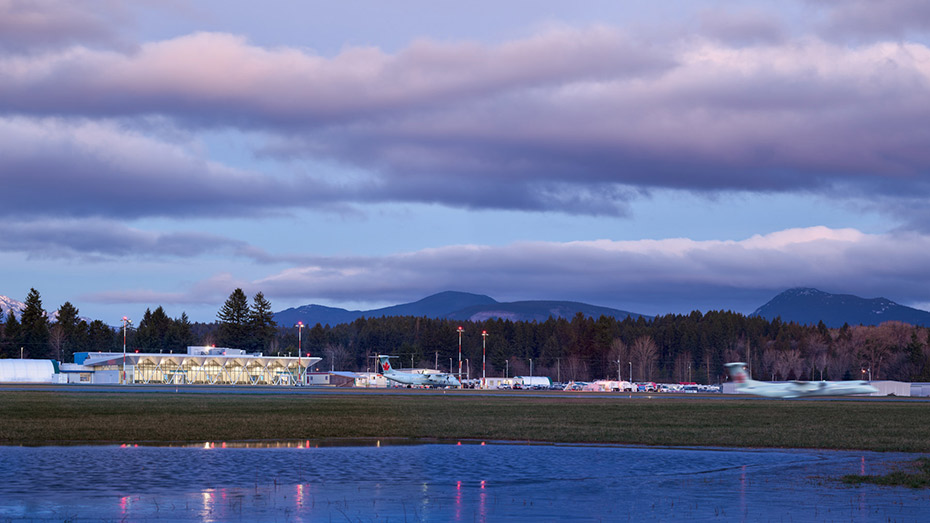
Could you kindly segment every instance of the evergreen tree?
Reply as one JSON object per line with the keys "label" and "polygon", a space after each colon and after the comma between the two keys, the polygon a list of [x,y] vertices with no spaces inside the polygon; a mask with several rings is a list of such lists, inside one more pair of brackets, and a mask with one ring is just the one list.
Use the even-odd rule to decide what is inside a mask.
{"label": "evergreen tree", "polygon": [[2,350],[2,357],[16,358],[20,357],[21,338],[21,325],[16,317],[13,309],[10,309],[7,314],[7,318],[4,325],[2,341],[0,344],[0,350]]}
{"label": "evergreen tree", "polygon": [[94,352],[107,352],[116,350],[117,346],[117,340],[116,331],[100,320],[93,320],[88,327],[88,335],[87,350]]}
{"label": "evergreen tree", "polygon": [[80,341],[80,325],[79,310],[70,303],[66,301],[58,310],[56,326],[60,336],[57,357],[62,361],[70,361],[76,342]]}
{"label": "evergreen tree", "polygon": [[160,351],[166,352],[178,347],[169,347],[169,336],[173,323],[160,305],[153,311],[147,309],[137,328],[135,337],[136,343],[142,350],[155,352]]}
{"label": "evergreen tree", "polygon": [[264,351],[268,349],[273,341],[277,325],[273,318],[273,314],[270,302],[264,296],[262,292],[258,292],[253,299],[253,305],[249,312],[249,325],[253,340],[252,347],[257,350]]}
{"label": "evergreen tree", "polygon": [[241,288],[237,288],[231,294],[218,313],[219,324],[218,343],[223,346],[233,348],[248,348],[250,339],[249,332],[250,311],[247,297]]}
{"label": "evergreen tree", "polygon": [[187,347],[195,344],[195,337],[192,330],[192,325],[186,313],[183,311],[181,316],[172,321],[168,334],[168,338],[167,345],[168,349],[177,352],[184,352]]}
{"label": "evergreen tree", "polygon": [[42,305],[40,293],[32,287],[25,301],[25,307],[22,312],[21,316],[22,338],[21,345],[25,348],[25,352],[28,357],[36,359],[50,358],[50,348],[49,344],[50,338],[48,319]]}

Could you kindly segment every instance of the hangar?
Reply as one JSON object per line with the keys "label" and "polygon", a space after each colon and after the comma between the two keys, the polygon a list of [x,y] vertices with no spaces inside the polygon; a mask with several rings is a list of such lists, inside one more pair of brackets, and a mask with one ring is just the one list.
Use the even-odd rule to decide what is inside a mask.
{"label": "hangar", "polygon": [[180,384],[275,385],[309,384],[309,371],[323,358],[315,357],[275,357],[228,348],[191,346],[187,348],[187,353],[167,353],[84,352],[75,354],[75,364],[61,366],[62,372],[69,375],[67,382],[101,383]]}

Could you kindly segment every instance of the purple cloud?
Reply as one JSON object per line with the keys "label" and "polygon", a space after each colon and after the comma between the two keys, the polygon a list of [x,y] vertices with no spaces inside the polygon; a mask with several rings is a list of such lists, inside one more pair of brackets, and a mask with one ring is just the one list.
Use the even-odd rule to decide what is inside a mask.
{"label": "purple cloud", "polygon": [[915,32],[923,33],[930,29],[930,4],[921,0],[898,0],[877,2],[873,0],[809,0],[809,2],[825,8],[826,18],[824,25],[824,32],[829,35],[866,39],[878,37],[888,37],[899,38]]}
{"label": "purple cloud", "polygon": [[65,0],[0,0],[0,50],[31,54],[64,47],[78,43],[86,43],[111,45],[118,44],[119,38],[111,28],[112,21],[122,19],[126,16],[122,9],[116,2],[92,0],[73,2]]}
{"label": "purple cloud", "polygon": [[[295,48],[262,48],[236,36],[206,32],[141,45],[133,53],[76,48],[29,57],[0,56],[0,133],[0,152],[8,159],[0,168],[0,179],[12,181],[17,210],[64,215],[145,216],[258,213],[296,208],[391,202],[436,203],[453,207],[552,211],[596,215],[626,215],[629,201],[645,190],[667,188],[703,192],[734,191],[812,191],[847,197],[930,195],[930,141],[927,63],[930,49],[921,44],[880,43],[851,47],[809,37],[782,41],[776,30],[750,47],[735,45],[739,32],[765,22],[753,14],[707,16],[704,30],[725,38],[682,37],[635,40],[612,28],[563,29],[496,45],[420,40],[393,54],[371,47],[351,47],[330,58]],[[123,122],[151,119],[195,133],[205,127],[258,132],[266,141],[254,147],[269,160],[324,162],[364,173],[363,180],[344,176],[339,170],[299,175],[251,172],[224,166],[193,150],[135,131]],[[46,194],[49,183],[80,179],[79,198]],[[129,185],[142,196],[142,205],[123,198]],[[84,118],[109,118],[90,124]]]}
{"label": "purple cloud", "polygon": [[24,252],[34,258],[79,258],[90,261],[133,258],[138,259],[189,258],[210,255],[237,255],[259,261],[272,261],[268,254],[244,242],[210,234],[191,232],[181,232],[167,233],[146,231],[101,219],[24,221],[10,219],[3,221],[3,233],[0,237],[0,252]]}

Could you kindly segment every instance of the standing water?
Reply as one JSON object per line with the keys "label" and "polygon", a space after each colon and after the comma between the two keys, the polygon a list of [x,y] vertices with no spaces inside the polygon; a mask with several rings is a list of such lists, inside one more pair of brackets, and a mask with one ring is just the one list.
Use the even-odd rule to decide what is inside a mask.
{"label": "standing water", "polygon": [[660,448],[609,446],[523,445],[498,443],[440,444],[357,447],[315,447],[309,442],[288,448],[235,448],[219,443],[205,443],[196,448],[148,447],[0,447],[0,520],[99,520],[184,519],[210,521],[251,520],[311,521],[349,520],[380,521],[479,521],[504,519],[603,521],[684,519],[691,520],[917,520],[930,514],[930,495],[924,491],[870,486],[850,487],[837,481],[844,474],[881,472],[883,462],[912,460],[914,455],[840,451]]}

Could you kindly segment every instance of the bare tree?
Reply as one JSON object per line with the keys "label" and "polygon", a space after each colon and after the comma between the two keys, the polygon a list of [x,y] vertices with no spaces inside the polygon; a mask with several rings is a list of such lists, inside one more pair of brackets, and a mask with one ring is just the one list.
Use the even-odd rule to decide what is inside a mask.
{"label": "bare tree", "polygon": [[55,322],[49,330],[49,345],[53,350],[57,360],[61,361],[61,350],[64,344],[66,337],[65,330],[61,324]]}
{"label": "bare tree", "polygon": [[331,369],[346,369],[350,364],[352,359],[350,354],[342,344],[326,344],[324,348],[324,353],[330,360],[330,365]]}
{"label": "bare tree", "polygon": [[633,356],[633,361],[637,366],[644,380],[649,380],[658,354],[658,349],[653,339],[649,336],[643,336],[635,340],[631,348],[631,352]]}
{"label": "bare tree", "polygon": [[613,365],[618,365],[618,380],[622,379],[620,375],[622,374],[620,368],[631,361],[630,351],[630,347],[625,344],[620,338],[614,338],[611,343],[611,348],[609,354],[609,362]]}

